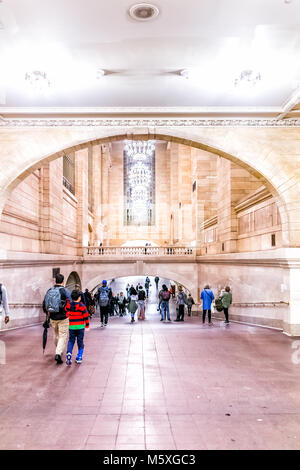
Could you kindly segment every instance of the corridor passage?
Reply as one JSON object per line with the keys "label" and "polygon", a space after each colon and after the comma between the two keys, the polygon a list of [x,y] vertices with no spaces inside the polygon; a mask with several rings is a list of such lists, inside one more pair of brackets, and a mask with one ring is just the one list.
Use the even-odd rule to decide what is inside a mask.
{"label": "corridor passage", "polygon": [[195,449],[300,449],[300,395],[299,390],[300,366],[294,340],[277,331],[233,323],[228,327],[215,320],[213,326],[202,325],[200,317],[186,317],[184,323],[161,322],[156,306],[153,290],[145,321],[130,324],[129,314],[123,318],[111,317],[107,328],[100,328],[99,318],[92,318],[90,331],[86,333],[83,364],[57,365],[54,361],[53,332],[50,328],[46,352],[42,353],[42,326],[37,326],[0,333],[0,340],[5,343],[6,363],[0,365],[1,380],[0,395],[0,449],[146,449],[188,450]]}

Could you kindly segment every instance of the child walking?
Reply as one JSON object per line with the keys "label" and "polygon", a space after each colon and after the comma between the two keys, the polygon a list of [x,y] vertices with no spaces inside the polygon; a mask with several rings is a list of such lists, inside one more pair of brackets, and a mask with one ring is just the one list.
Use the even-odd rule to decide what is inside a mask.
{"label": "child walking", "polygon": [[81,301],[80,291],[73,290],[71,294],[71,301],[68,299],[65,307],[66,313],[66,317],[69,318],[69,339],[67,349],[67,355],[66,364],[71,366],[72,362],[72,353],[75,342],[77,338],[78,352],[76,359],[76,363],[81,363],[84,347],[84,337],[85,329],[89,330],[89,314],[85,305]]}

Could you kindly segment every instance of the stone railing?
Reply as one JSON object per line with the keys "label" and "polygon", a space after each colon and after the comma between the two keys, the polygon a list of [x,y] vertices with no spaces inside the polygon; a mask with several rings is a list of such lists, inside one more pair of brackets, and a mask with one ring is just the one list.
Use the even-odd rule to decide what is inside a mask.
{"label": "stone railing", "polygon": [[138,257],[183,257],[196,258],[196,247],[156,247],[152,246],[146,247],[98,247],[91,247],[84,247],[84,256],[111,257],[119,257],[123,258]]}

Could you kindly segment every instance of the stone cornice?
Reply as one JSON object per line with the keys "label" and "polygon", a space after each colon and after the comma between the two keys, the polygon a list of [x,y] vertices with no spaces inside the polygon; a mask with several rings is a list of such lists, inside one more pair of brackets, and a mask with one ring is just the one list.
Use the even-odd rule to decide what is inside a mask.
{"label": "stone cornice", "polygon": [[127,118],[115,117],[106,118],[74,117],[12,117],[7,118],[2,116],[0,120],[0,128],[42,128],[65,127],[112,127],[129,128],[136,127],[146,128],[173,127],[179,128],[186,127],[275,127],[300,127],[300,119],[288,119],[278,120],[270,118],[197,118],[187,117],[183,118],[161,117],[150,118],[146,117]]}
{"label": "stone cornice", "polygon": [[256,191],[249,196],[240,201],[234,208],[236,212],[237,213],[238,213],[249,208],[254,206],[262,202],[271,198],[272,198],[272,194],[269,192],[267,188],[263,187],[261,187]]}
{"label": "stone cornice", "polygon": [[127,259],[123,259],[119,258],[115,259],[99,259],[87,258],[89,259],[80,258],[75,261],[74,259],[54,260],[39,259],[39,260],[20,259],[0,260],[0,268],[8,268],[53,266],[74,265],[91,265],[96,264],[100,265],[105,264],[134,264],[138,262],[142,262],[148,264],[157,264],[161,263],[166,264],[208,264],[234,266],[248,266],[278,268],[291,269],[300,269],[300,258],[263,258],[250,258],[242,257],[238,258],[233,254],[225,254],[227,255],[201,256],[192,259],[181,257],[167,259],[159,257]]}
{"label": "stone cornice", "polygon": [[201,225],[200,223],[200,229],[204,230],[209,228],[218,224],[218,218],[219,217],[215,216],[209,219],[205,220]]}

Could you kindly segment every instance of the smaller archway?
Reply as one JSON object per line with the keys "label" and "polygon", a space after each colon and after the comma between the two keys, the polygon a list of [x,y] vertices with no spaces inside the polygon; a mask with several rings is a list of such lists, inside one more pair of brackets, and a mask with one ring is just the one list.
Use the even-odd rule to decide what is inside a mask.
{"label": "smaller archway", "polygon": [[74,289],[75,287],[75,285],[79,285],[81,290],[81,281],[79,276],[77,272],[73,271],[74,272],[71,272],[67,279],[66,284],[66,289],[67,287],[70,291]]}

